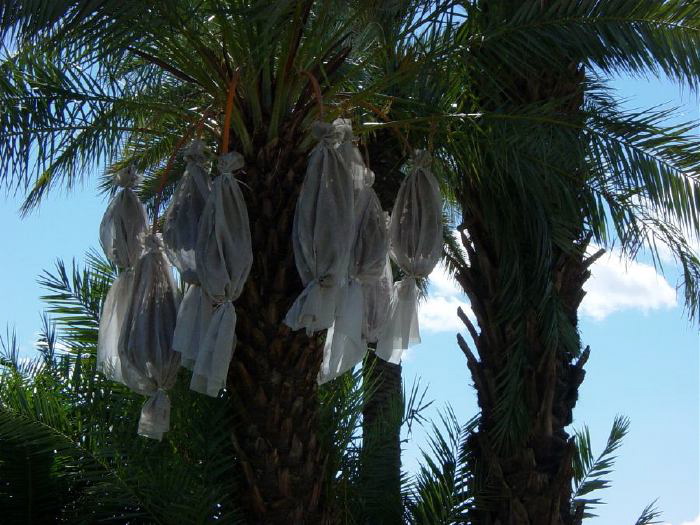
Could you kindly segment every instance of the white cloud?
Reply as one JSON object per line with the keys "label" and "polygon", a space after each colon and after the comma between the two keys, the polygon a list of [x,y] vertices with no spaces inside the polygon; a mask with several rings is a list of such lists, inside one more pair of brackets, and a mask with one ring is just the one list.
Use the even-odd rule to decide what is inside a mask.
{"label": "white cloud", "polygon": [[461,306],[465,312],[469,310],[469,304],[465,301],[460,300],[458,297],[429,297],[427,300],[419,305],[419,318],[420,328],[422,332],[455,332],[465,329],[464,325],[457,315],[457,308]]}
{"label": "white cloud", "polygon": [[453,278],[452,278],[443,264],[440,262],[429,276],[430,290],[430,296],[444,297],[455,296],[464,296],[461,288]]}
{"label": "white cloud", "polygon": [[581,305],[581,314],[600,320],[615,312],[626,310],[636,310],[647,313],[653,310],[672,308],[676,306],[676,290],[650,265],[621,259],[618,252],[614,250],[600,258],[591,268],[592,276],[584,286],[587,293]]}
{"label": "white cloud", "polygon": [[[690,521],[686,521],[679,524],[680,525],[700,525],[700,513],[694,520]],[[666,523],[663,525],[671,525],[670,523]]]}
{"label": "white cloud", "polygon": [[[592,275],[584,287],[587,293],[581,305],[581,314],[600,321],[614,312],[629,310],[634,310],[646,313],[655,310],[673,308],[677,303],[675,289],[655,269],[652,265],[621,259],[618,251],[614,250],[599,259],[592,267]],[[455,332],[464,330],[464,325],[455,313],[460,305],[467,313],[471,314],[469,303],[461,288],[449,274],[441,262],[429,276],[429,297],[420,303],[418,313],[421,332]]]}
{"label": "white cloud", "polygon": [[469,304],[459,285],[451,278],[444,266],[441,262],[429,276],[430,287],[428,299],[419,303],[418,315],[421,332],[456,332],[464,329],[464,325],[457,316],[457,308],[461,306],[465,312],[470,313]]}

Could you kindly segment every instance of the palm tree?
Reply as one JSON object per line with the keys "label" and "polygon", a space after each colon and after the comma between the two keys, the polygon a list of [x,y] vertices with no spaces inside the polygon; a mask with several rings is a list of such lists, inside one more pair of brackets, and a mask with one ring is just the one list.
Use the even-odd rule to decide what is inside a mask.
{"label": "palm tree", "polygon": [[[373,23],[380,28],[381,50],[377,63],[381,75],[401,74],[401,68],[407,68],[415,73],[386,90],[385,95],[391,102],[391,116],[394,122],[365,136],[370,166],[378,177],[375,188],[385,210],[391,210],[401,179],[397,169],[407,160],[413,148],[425,149],[436,155],[441,155],[454,103],[460,93],[455,87],[460,79],[451,70],[454,58],[455,33],[464,15],[449,2],[427,6],[419,2],[389,2],[373,16]],[[363,485],[373,512],[369,523],[402,523],[402,483],[401,454],[402,402],[405,397],[401,365],[386,362],[376,357],[371,350],[363,364],[363,376],[370,386],[363,410],[363,437],[370,453],[364,462]],[[429,16],[438,17],[439,25],[426,27],[417,38],[407,32],[413,21],[420,18],[426,8],[433,9]],[[452,246],[451,221],[444,217],[444,238],[446,247]],[[438,157],[433,168],[444,182],[443,167]],[[373,116],[380,121],[386,121],[389,117],[370,107]],[[400,278],[400,268],[394,267],[395,278]],[[449,195],[449,187],[443,187],[443,192]],[[426,283],[422,283],[423,296],[426,291]],[[430,67],[420,67],[427,60]]]}
{"label": "palm tree", "polygon": [[472,375],[480,409],[478,426],[468,439],[470,484],[475,503],[467,518],[472,524],[580,524],[582,510],[572,499],[577,444],[568,432],[590,350],[582,347],[577,314],[592,263],[602,254],[594,246],[606,248],[616,243],[628,258],[647,248],[656,259],[656,244],[667,244],[683,267],[686,305],[692,318],[700,315],[700,262],[689,244],[700,230],[699,187],[700,147],[690,125],[666,126],[664,111],[624,112],[605,83],[603,75],[624,72],[646,75],[664,73],[695,89],[700,77],[700,5],[687,1],[468,1],[466,20],[460,32],[464,78],[464,96],[458,109],[465,114],[480,113],[479,119],[465,120],[446,144],[455,165],[454,193],[461,210],[459,232],[469,263],[452,258],[451,267],[471,302],[473,318],[459,311],[474,347],[461,336],[457,337]]}
{"label": "palm tree", "polygon": [[[440,415],[439,421],[432,423],[427,450],[422,453],[423,460],[414,480],[408,487],[405,522],[418,525],[426,525],[452,523],[471,523],[470,517],[479,504],[471,491],[473,487],[471,466],[473,461],[470,456],[473,450],[469,442],[479,423],[478,416],[463,425],[458,423],[450,408]],[[572,503],[578,520],[595,517],[594,510],[603,503],[599,491],[611,487],[611,481],[608,477],[614,469],[616,451],[620,448],[629,428],[629,419],[618,415],[614,420],[604,449],[597,455],[593,453],[590,434],[587,427],[575,431],[576,452],[573,458],[574,477],[573,482],[574,499]],[[652,503],[645,507],[636,521],[635,525],[653,525],[661,514]]]}
{"label": "palm tree", "polygon": [[172,433],[167,443],[152,443],[134,438],[135,422],[142,403],[141,398],[97,372],[95,358],[100,309],[117,269],[94,255],[89,255],[86,269],[74,265],[72,271],[59,261],[54,272],[44,272],[40,279],[51,318],[45,315],[36,358],[21,358],[12,336],[0,341],[3,350],[0,356],[0,470],[3,481],[0,498],[4,521],[11,524],[123,522],[144,523],[197,523],[214,519],[223,523],[242,523],[239,502],[235,500],[235,455],[227,432],[210,432],[211,427],[226,429],[230,424],[230,407],[227,400],[215,400],[189,393],[187,380],[183,376],[171,393],[175,402]]}
{"label": "palm tree", "polygon": [[[173,400],[172,426],[168,439],[158,443],[134,438],[134,430],[142,399],[120,385],[107,380],[96,368],[95,351],[101,306],[117,270],[95,253],[88,253],[85,267],[81,269],[74,262],[72,271],[59,259],[54,270],[44,272],[39,281],[47,293],[42,297],[47,307],[36,358],[21,358],[14,336],[0,337],[0,503],[6,524],[122,522],[145,523],[197,523],[214,520],[225,524],[246,523],[240,511],[243,501],[234,474],[239,465],[230,440],[230,398],[213,399],[190,392],[188,375],[183,372],[170,393]],[[402,507],[379,509],[374,499],[387,493],[366,483],[367,462],[380,469],[385,452],[380,442],[373,449],[363,439],[361,421],[367,385],[359,372],[344,375],[319,390],[321,440],[328,452],[328,475],[324,481],[324,492],[330,508],[329,522],[352,523],[380,522]],[[426,406],[425,393],[415,386],[399,404],[406,410],[396,414],[398,427],[412,425]],[[410,486],[409,480],[403,476],[397,494],[402,495]]]}
{"label": "palm tree", "polygon": [[[225,425],[208,428],[206,424],[229,417],[228,406],[190,393],[184,373],[172,393],[175,403],[173,435],[160,445],[133,439],[134,422],[141,405],[139,398],[96,372],[94,355],[100,306],[115,270],[99,258],[89,255],[87,269],[69,272],[60,260],[54,272],[45,272],[41,280],[51,317],[45,316],[36,359],[20,359],[15,337],[0,338],[0,417],[0,504],[6,524],[121,522],[146,523],[197,523],[212,519],[225,524],[244,523],[236,509],[239,503],[231,486],[231,474],[235,463]],[[422,525],[466,522],[474,501],[470,492],[469,437],[474,432],[478,417],[460,427],[450,409],[441,415],[441,424],[432,423],[428,450],[416,477],[402,479],[403,522]],[[333,386],[320,389],[325,436],[332,443],[330,464],[337,473],[328,488],[336,504],[332,522],[355,523],[379,522],[380,516],[367,496],[362,471],[367,445],[358,454],[364,388],[360,374],[346,374]],[[595,456],[587,427],[576,432],[577,454],[574,458],[574,504],[580,516],[589,517],[602,502],[596,492],[611,485],[607,477],[614,465],[615,455],[628,429],[629,420],[616,417],[604,450]],[[403,421],[409,426],[425,407],[424,392],[415,386],[406,402],[407,413]],[[652,524],[659,514],[650,504],[637,521],[638,525]]]}
{"label": "palm tree", "polygon": [[[10,43],[0,66],[2,70],[0,160],[5,186],[28,190],[23,212],[30,212],[57,183],[70,187],[81,177],[106,164],[108,173],[132,163],[147,175],[141,192],[155,221],[164,206],[182,167],[175,153],[196,132],[214,149],[224,143],[246,156],[246,172],[243,178],[253,240],[254,264],[247,284],[236,305],[238,345],[229,371],[227,394],[231,399],[231,432],[247,514],[252,522],[279,523],[323,522],[331,512],[323,492],[330,452],[322,446],[316,378],[321,359],[321,338],[292,332],[282,324],[283,316],[301,289],[290,242],[292,217],[312,141],[308,131],[312,120],[354,112],[395,120],[390,89],[399,83],[417,76],[430,65],[430,53],[402,61],[385,52],[375,14],[388,9],[383,2],[364,1],[350,2],[301,0],[297,2],[231,1],[81,2],[77,1],[3,3],[0,14],[3,41]],[[440,19],[452,2],[419,1],[399,3],[386,11],[400,21],[395,39],[404,45],[443,26]],[[371,155],[378,163],[396,169],[392,157]],[[393,195],[389,187],[399,185],[395,176],[380,194]],[[389,125],[375,136],[394,135]],[[104,190],[114,191],[107,176]]]}
{"label": "palm tree", "polygon": [[[486,0],[463,3],[465,17],[457,38],[427,54],[398,53],[378,36],[388,25],[372,16],[386,8],[386,2],[162,1],[150,2],[18,2],[1,6],[0,19],[3,41],[11,43],[2,63],[0,158],[4,185],[30,189],[24,210],[29,212],[55,184],[69,185],[103,163],[112,170],[133,162],[148,175],[142,193],[154,217],[165,203],[181,167],[172,155],[198,129],[213,150],[225,138],[246,157],[246,195],[253,237],[254,263],[249,282],[237,303],[239,344],[230,369],[227,395],[231,397],[232,435],[246,511],[250,521],[272,523],[322,522],[335,514],[323,490],[333,462],[321,436],[319,394],[315,379],[320,363],[320,340],[284,329],[281,318],[302,287],[293,264],[290,239],[291,219],[311,141],[307,129],[321,111],[313,92],[321,92],[327,118],[351,112],[380,121],[366,140],[371,165],[386,185],[377,188],[386,210],[390,207],[395,170],[406,155],[404,140],[416,146],[436,145],[435,155],[456,173],[448,186],[461,211],[463,242],[468,264],[454,247],[447,249],[448,261],[470,298],[480,331],[464,316],[479,357],[461,340],[479,395],[482,412],[477,432],[470,439],[473,493],[477,503],[469,518],[476,523],[515,522],[571,523],[570,496],[574,445],[566,433],[585,361],[576,329],[576,312],[591,259],[585,254],[591,240],[606,247],[616,235],[628,255],[657,240],[671,245],[686,270],[688,305],[697,312],[698,263],[676,223],[697,230],[697,200],[693,200],[698,155],[684,128],[663,127],[661,113],[623,114],[590,69],[643,71],[658,68],[694,85],[698,68],[697,9],[692,2],[566,1],[490,2]],[[415,2],[395,33],[392,43],[420,42],[420,37],[451,27],[450,2]],[[424,91],[437,90],[440,104],[396,89],[414,80]],[[224,112],[231,116],[230,128],[223,128]]]}

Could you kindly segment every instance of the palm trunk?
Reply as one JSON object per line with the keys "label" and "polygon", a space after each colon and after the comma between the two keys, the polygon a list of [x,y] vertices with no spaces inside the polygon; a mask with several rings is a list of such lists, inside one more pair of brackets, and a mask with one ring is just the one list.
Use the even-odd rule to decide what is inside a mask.
{"label": "palm trunk", "polygon": [[[366,387],[363,410],[363,447],[361,480],[363,497],[367,506],[367,524],[402,524],[401,445],[400,437],[403,415],[402,370],[401,364],[395,365],[376,357],[373,352],[369,352],[363,364],[363,380]],[[371,167],[377,176],[373,187],[385,211],[392,209],[402,179],[396,170],[406,159],[401,144],[396,143],[396,137],[387,130],[381,130],[367,144],[367,151]]]}
{"label": "palm trunk", "polygon": [[[532,328],[526,338],[521,392],[526,410],[527,435],[511,447],[496,447],[493,441],[504,415],[496,406],[500,388],[498,379],[511,363],[517,329],[498,318],[496,293],[485,292],[498,281],[498,268],[482,259],[457,277],[468,291],[472,307],[481,328],[480,334],[465,314],[461,316],[475,343],[479,359],[473,353],[464,339],[458,338],[460,346],[466,356],[477,393],[481,416],[478,429],[469,439],[470,471],[474,476],[475,507],[470,517],[472,523],[480,525],[572,525],[580,522],[571,510],[572,461],[576,446],[565,429],[572,421],[572,414],[585,373],[582,368],[588,357],[589,349],[576,356],[563,345],[555,351],[547,351],[536,329],[538,312],[534,308],[526,313],[527,325]],[[592,260],[583,259],[584,242],[577,255],[559,255],[552,280],[564,307],[571,332],[576,334],[577,318],[576,311],[583,297],[582,285],[589,276],[588,268]]]}
{"label": "palm trunk", "polygon": [[[234,407],[233,441],[242,469],[245,502],[250,523],[281,524],[324,523],[322,492],[325,456],[318,438],[318,417],[319,407],[316,378],[322,358],[322,350],[317,338],[308,338],[303,331],[293,332],[282,323],[286,312],[302,288],[294,262],[291,239],[292,220],[305,164],[305,157],[287,162],[290,169],[286,172],[250,169],[244,180],[250,190],[244,190],[250,215],[254,262],[246,288],[236,305],[238,343],[230,368],[228,384]],[[280,165],[284,166],[285,155],[279,155]]]}
{"label": "palm trunk", "polygon": [[[460,312],[476,348],[476,356],[462,337],[458,338],[461,349],[465,353],[477,393],[481,414],[478,429],[468,440],[469,465],[472,475],[475,504],[469,518],[474,525],[573,525],[581,521],[571,507],[572,465],[576,445],[565,429],[572,421],[572,413],[584,375],[583,367],[588,357],[588,349],[582,351],[578,330],[577,310],[584,295],[583,285],[589,276],[590,260],[584,256],[590,239],[582,233],[583,225],[569,232],[569,249],[561,250],[562,240],[519,238],[513,246],[514,253],[500,253],[491,225],[481,212],[485,196],[476,185],[462,195],[463,209],[462,242],[469,256],[469,267],[459,272],[458,279],[469,297],[480,331]],[[502,85],[504,98],[486,109],[518,111],[519,107],[555,99],[561,101],[556,114],[574,117],[583,105],[581,68],[572,57],[560,56],[560,66],[529,76],[516,69],[509,72],[510,78]],[[540,267],[531,267],[533,247],[544,243],[552,249],[545,263],[547,282],[534,292],[524,292],[526,299],[514,307],[509,292],[511,286],[529,289],[527,281]],[[520,2],[498,2],[482,0],[483,16],[507,18],[520,7]],[[529,232],[515,224],[527,216],[530,204],[519,200],[513,204],[506,221],[514,221],[512,231]],[[581,183],[576,172],[571,174],[570,195],[578,195]],[[513,285],[509,271],[514,263],[520,268],[519,285]],[[558,320],[545,327],[541,320],[547,316]],[[482,99],[493,102],[493,90]],[[544,312],[545,294],[549,301]],[[557,196],[544,196],[556,202]],[[572,146],[572,154],[580,150]],[[515,432],[504,437],[514,427]]]}
{"label": "palm trunk", "polygon": [[[316,379],[322,360],[322,337],[307,337],[303,331],[291,332],[283,322],[285,314],[303,288],[295,266],[291,239],[294,212],[308,157],[295,155],[293,147],[301,141],[290,131],[283,132],[284,143],[270,149],[262,139],[258,149],[261,153],[242,179],[251,227],[254,261],[246,287],[236,303],[238,343],[230,366],[227,389],[231,395],[234,413],[233,443],[241,465],[244,496],[249,522],[271,524],[326,523],[334,514],[333,509],[326,509],[323,488],[326,478],[326,454],[320,440],[318,387]],[[369,143],[370,159],[375,159],[379,181],[375,185],[384,209],[391,209],[400,182],[399,178],[389,176],[398,164],[388,151],[387,141]],[[398,437],[392,443],[392,492],[400,507],[400,448]],[[400,421],[392,432],[399,437]],[[386,131],[377,136],[394,138]],[[401,395],[400,370],[397,391]]]}
{"label": "palm trunk", "polygon": [[401,365],[386,362],[370,353],[363,364],[363,381],[372,393],[365,397],[363,409],[363,450],[361,480],[363,496],[367,506],[367,524],[402,524],[401,472],[401,426],[403,415],[403,407]]}

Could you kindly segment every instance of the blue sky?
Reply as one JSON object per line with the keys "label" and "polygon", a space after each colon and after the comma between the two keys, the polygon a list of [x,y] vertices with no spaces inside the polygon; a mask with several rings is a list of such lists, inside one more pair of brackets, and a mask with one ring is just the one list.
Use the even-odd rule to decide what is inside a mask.
{"label": "blue sky", "polygon": [[[672,525],[700,525],[699,341],[697,328],[689,324],[684,314],[680,297],[676,299],[677,272],[669,262],[666,277],[658,276],[654,268],[644,262],[626,263],[613,255],[596,263],[581,313],[582,339],[593,348],[575,414],[574,427],[589,426],[596,449],[601,451],[616,413],[631,418],[631,430],[619,453],[611,488],[601,495],[608,504],[599,509],[599,517],[588,522],[597,525],[633,524],[644,506],[657,498],[665,522]],[[55,258],[80,259],[89,247],[98,247],[97,230],[106,202],[96,191],[97,177],[92,177],[71,193],[55,192],[34,215],[21,220],[16,212],[22,199],[17,196],[3,196],[0,212],[5,250],[0,251],[0,322],[15,328],[21,346],[29,351],[40,327],[41,292],[35,278],[45,269],[52,269]],[[439,269],[433,275],[430,298],[421,308],[423,343],[410,350],[403,367],[408,384],[417,376],[429,388],[428,397],[434,400],[429,416],[449,402],[462,423],[476,414],[476,403],[465,361],[455,342],[455,332],[462,329],[454,312],[466,300]],[[628,107],[641,108],[660,104],[683,105],[679,120],[699,119],[697,99],[667,82],[624,79],[613,82],[622,97],[628,99]],[[424,433],[418,428],[404,455],[405,467],[415,469],[419,446],[424,443]]]}

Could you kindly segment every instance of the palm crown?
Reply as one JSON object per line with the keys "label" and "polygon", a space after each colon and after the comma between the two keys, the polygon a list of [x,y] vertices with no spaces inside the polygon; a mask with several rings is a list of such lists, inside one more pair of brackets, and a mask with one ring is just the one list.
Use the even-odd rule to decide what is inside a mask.
{"label": "palm crown", "polygon": [[[686,304],[691,317],[700,317],[700,262],[691,245],[700,230],[698,180],[700,150],[691,125],[667,125],[664,110],[623,111],[604,81],[607,74],[666,74],[695,90],[700,76],[700,6],[691,1],[578,0],[549,2],[435,1],[274,2],[205,0],[141,2],[6,2],[2,7],[0,26],[7,46],[2,64],[0,162],[3,185],[29,191],[22,211],[29,212],[57,183],[69,186],[101,166],[109,172],[132,162],[148,175],[141,194],[154,212],[166,202],[181,167],[176,154],[185,139],[198,133],[213,149],[224,140],[244,154],[249,167],[246,178],[256,261],[251,279],[261,284],[243,293],[242,338],[240,381],[246,385],[253,370],[270,372],[255,345],[277,349],[273,328],[297,284],[270,267],[270,260],[288,261],[289,220],[310,140],[307,130],[314,119],[350,115],[360,127],[362,146],[378,177],[375,187],[386,210],[391,206],[411,146],[433,149],[452,220],[461,232],[463,249],[446,236],[445,260],[470,297],[481,333],[464,317],[479,354],[478,361],[462,338],[479,393],[480,365],[487,366],[491,347],[507,348],[506,357],[496,359],[493,441],[508,449],[529,435],[527,409],[522,403],[533,330],[540,345],[571,361],[581,356],[575,316],[590,263],[590,243],[607,248],[617,242],[628,257],[648,248],[656,260],[658,244],[668,245],[683,268]],[[314,364],[289,359],[284,366],[312,380]],[[264,319],[255,318],[263,292],[268,293]],[[232,99],[230,129],[222,127],[228,99]],[[261,398],[253,386],[239,401]],[[238,415],[250,424],[257,416],[245,410]],[[570,294],[562,296],[562,280],[570,284]]]}

